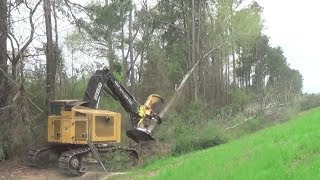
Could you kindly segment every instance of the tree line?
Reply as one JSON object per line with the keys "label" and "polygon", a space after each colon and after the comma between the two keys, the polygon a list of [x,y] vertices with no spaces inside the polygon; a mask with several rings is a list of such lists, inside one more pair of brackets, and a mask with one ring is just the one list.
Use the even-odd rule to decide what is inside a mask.
{"label": "tree line", "polygon": [[[48,112],[48,104],[50,100],[62,98],[81,98],[88,78],[98,66],[75,68],[67,65],[70,60],[64,54],[84,54],[99,59],[102,63],[107,65],[119,80],[140,100],[151,93],[158,93],[168,99],[172,96],[180,82],[186,74],[198,61],[200,62],[184,87],[177,103],[177,110],[193,102],[200,102],[213,111],[226,106],[236,104],[242,106],[251,102],[257,102],[261,110],[273,104],[289,104],[301,95],[303,78],[300,72],[291,68],[281,48],[271,46],[269,37],[263,33],[264,26],[262,17],[263,7],[254,1],[246,5],[242,0],[165,0],[151,1],[116,0],[94,1],[79,5],[77,1],[63,0],[32,0],[20,1],[2,0],[0,6],[0,120],[4,127],[0,133],[0,148],[5,152],[0,154],[10,155],[9,149],[14,149],[27,139],[45,132],[45,112]],[[59,38],[59,24],[67,21],[73,29],[66,38]],[[20,132],[26,132],[26,137],[14,136]]]}

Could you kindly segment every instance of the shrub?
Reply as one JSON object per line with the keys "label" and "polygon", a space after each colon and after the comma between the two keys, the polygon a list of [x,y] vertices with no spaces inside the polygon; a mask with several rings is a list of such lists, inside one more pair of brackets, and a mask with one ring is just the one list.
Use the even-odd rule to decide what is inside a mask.
{"label": "shrub", "polygon": [[156,136],[159,140],[170,144],[172,148],[171,154],[176,155],[182,154],[197,150],[203,149],[217,145],[226,142],[227,139],[224,133],[223,128],[219,126],[218,122],[213,118],[214,116],[207,111],[205,106],[200,103],[191,103],[181,110],[180,112],[172,112],[165,117],[163,123],[160,127],[156,132]]}
{"label": "shrub", "polygon": [[320,106],[320,94],[307,94],[303,96],[301,103],[301,110],[303,111],[314,108]]}
{"label": "shrub", "polygon": [[202,125],[194,128],[190,127],[185,128],[185,131],[181,133],[177,134],[177,137],[175,145],[173,149],[172,148],[172,153],[173,155],[184,154],[193,151],[197,150],[204,149],[217,145],[218,145],[227,141],[227,139],[225,135],[221,130],[221,128],[219,128],[213,123],[207,122]]}
{"label": "shrub", "polygon": [[247,105],[251,100],[252,102],[253,97],[252,92],[251,94],[248,90],[242,89],[236,89],[231,92],[231,101],[233,104],[237,104],[243,107],[243,106]]}

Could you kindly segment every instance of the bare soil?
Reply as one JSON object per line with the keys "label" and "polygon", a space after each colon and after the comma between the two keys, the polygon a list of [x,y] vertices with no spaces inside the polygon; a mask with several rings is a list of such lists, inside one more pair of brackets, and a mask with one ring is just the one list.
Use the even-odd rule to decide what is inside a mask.
{"label": "bare soil", "polygon": [[[104,180],[110,177],[115,175],[124,174],[119,172],[88,172],[82,176],[78,177],[74,177],[68,176],[62,173],[58,168],[54,168],[42,169],[27,166],[26,163],[21,160],[12,160],[8,161],[4,161],[0,162],[0,180],[14,179],[15,180],[53,180],[60,179],[73,180],[77,179],[82,180],[90,180],[94,179],[97,180],[101,179]],[[139,164],[141,165],[147,159],[151,157],[161,156],[167,154],[170,150],[170,146],[164,143],[154,142],[145,142],[143,143],[137,144],[134,148],[138,150],[139,156]]]}
{"label": "bare soil", "polygon": [[23,162],[21,162],[16,160],[13,160],[9,161],[4,161],[0,162],[0,180],[5,180],[9,179],[18,180],[55,180],[59,179],[74,180],[81,180],[102,179],[106,179],[110,176],[114,175],[117,173],[105,172],[89,172],[83,175],[84,176],[76,177],[68,176],[61,173],[58,168],[41,169],[33,167],[29,167]]}

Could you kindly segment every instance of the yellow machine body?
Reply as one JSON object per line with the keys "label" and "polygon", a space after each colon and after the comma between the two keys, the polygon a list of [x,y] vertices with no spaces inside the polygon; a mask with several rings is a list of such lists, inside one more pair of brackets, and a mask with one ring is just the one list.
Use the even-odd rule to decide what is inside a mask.
{"label": "yellow machine body", "polygon": [[[124,109],[129,115],[132,126],[126,133],[128,137],[137,143],[148,141],[156,141],[152,135],[155,128],[162,120],[159,114],[164,104],[163,98],[156,94],[151,94],[147,99],[145,103],[141,105],[121,83],[117,82],[115,77],[106,67],[101,70],[97,70],[90,78],[82,100],[55,100],[50,102],[50,106],[49,115],[47,119],[48,141],[49,143],[44,146],[36,146],[29,149],[27,156],[28,165],[44,168],[52,165],[56,165],[68,174],[81,175],[86,172],[91,168],[95,169],[95,165],[101,165],[105,171],[104,163],[109,160],[108,167],[113,162],[110,158],[116,158],[117,162],[117,166],[119,166],[119,160],[123,167],[136,166],[138,159],[138,153],[134,149],[117,147],[112,144],[121,142],[121,117],[120,113],[98,109],[102,91],[112,96]],[[123,156],[123,158],[119,159],[118,152]]]}
{"label": "yellow machine body", "polygon": [[79,106],[75,106],[68,110],[61,110],[60,113],[57,113],[48,117],[48,142],[60,143],[69,144],[87,144],[87,141],[90,140],[95,143],[120,142],[121,138],[121,115],[118,113],[105,110],[93,109],[85,107]]}

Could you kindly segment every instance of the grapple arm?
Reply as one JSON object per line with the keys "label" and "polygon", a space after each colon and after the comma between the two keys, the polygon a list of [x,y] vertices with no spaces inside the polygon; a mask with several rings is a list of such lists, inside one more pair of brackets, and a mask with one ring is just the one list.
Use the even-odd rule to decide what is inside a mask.
{"label": "grapple arm", "polygon": [[160,123],[161,119],[158,115],[162,109],[164,103],[162,98],[158,95],[154,94],[148,96],[147,101],[142,105],[139,104],[132,95],[122,84],[117,81],[110,71],[106,67],[102,70],[97,70],[94,75],[90,78],[83,100],[84,101],[88,102],[88,106],[92,108],[98,108],[101,95],[101,90],[103,90],[112,96],[115,100],[119,101],[123,108],[128,112],[130,116],[130,120],[133,126],[133,129],[127,131],[127,136],[137,142],[149,140],[154,140],[151,134],[156,125]]}

